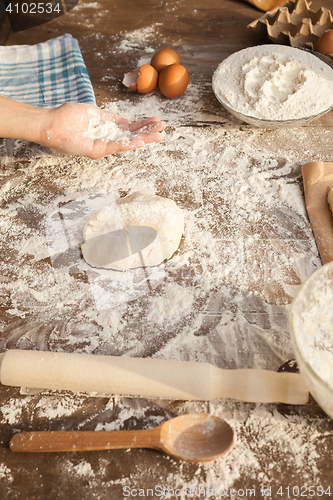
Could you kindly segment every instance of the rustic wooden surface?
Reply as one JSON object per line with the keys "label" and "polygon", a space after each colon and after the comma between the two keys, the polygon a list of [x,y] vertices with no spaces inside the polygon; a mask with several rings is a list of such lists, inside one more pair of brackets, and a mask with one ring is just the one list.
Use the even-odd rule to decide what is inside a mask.
{"label": "rustic wooden surface", "polygon": [[[124,72],[135,67],[145,44],[144,40],[125,54],[113,50],[124,33],[156,24],[164,43],[179,50],[193,81],[202,84],[202,99],[206,109],[218,108],[210,86],[212,74],[219,62],[233,52],[257,43],[256,36],[245,27],[262,13],[241,0],[171,0],[167,2],[156,0],[98,0],[97,7],[86,0],[80,0],[78,7],[63,17],[35,28],[13,34],[7,21],[3,23],[0,32],[0,41],[3,45],[34,44],[65,33],[70,33],[78,40],[95,91],[98,105],[102,105],[111,99],[135,101],[137,95],[128,93],[121,83]],[[0,500],[29,499],[41,500],[96,499],[124,499],[123,484],[138,488],[152,488],[162,484],[167,476],[181,474],[181,478],[189,484],[195,476],[209,474],[209,469],[204,470],[194,464],[180,464],[167,458],[156,452],[147,450],[75,453],[70,457],[65,453],[24,455],[11,453],[8,447],[11,436],[18,431],[39,429],[62,430],[77,429],[94,430],[98,423],[110,422],[118,416],[124,406],[145,407],[144,418],[126,420],[123,428],[146,427],[152,417],[161,416],[162,420],[186,411],[209,411],[209,403],[187,403],[176,401],[150,401],[116,398],[112,407],[108,406],[108,398],[85,397],[77,412],[53,420],[41,418],[35,408],[41,395],[25,396],[19,389],[1,386],[0,391],[0,412],[12,399],[26,401],[19,423],[0,419]],[[264,498],[260,492],[265,478],[259,473],[264,464],[272,463],[274,494],[265,498],[299,498],[301,495],[288,495],[286,487],[311,485],[312,475],[298,476],[285,458],[281,459],[279,450],[270,443],[256,451],[256,443],[259,437],[248,432],[246,426],[238,432],[249,444],[260,466],[254,471],[245,467],[240,477],[236,477],[233,483],[234,490],[256,488],[256,498]],[[271,405],[272,413],[299,418],[314,426],[317,434],[316,484],[321,484],[326,492],[329,486],[333,495],[332,459],[333,425],[312,399],[307,406],[294,408],[281,405]],[[84,461],[90,462],[94,478],[73,473],[74,467]],[[254,406],[234,402],[229,412],[251,412]],[[314,126],[333,125],[332,116],[327,116]],[[327,154],[331,151],[331,136],[321,144]],[[311,7],[319,8],[323,2],[314,0]],[[333,0],[326,0],[325,5],[333,10]],[[277,495],[278,485],[283,487],[283,495]],[[19,176],[21,159],[17,159],[17,171]],[[161,47],[157,37],[154,43],[157,49]],[[308,498],[312,496],[308,491],[302,496]],[[78,8],[87,2],[85,9]],[[194,127],[201,124],[188,123]],[[13,318],[12,327],[17,327]],[[194,494],[191,498],[200,498]]]}

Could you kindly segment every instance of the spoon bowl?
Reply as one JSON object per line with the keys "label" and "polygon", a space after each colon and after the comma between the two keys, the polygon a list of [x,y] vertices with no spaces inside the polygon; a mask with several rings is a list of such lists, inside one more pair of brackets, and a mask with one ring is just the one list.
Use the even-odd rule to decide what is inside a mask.
{"label": "spoon bowl", "polygon": [[207,461],[212,460],[228,452],[233,445],[233,431],[229,424],[220,418],[210,414],[204,413],[198,413],[179,416],[166,422],[160,426],[161,436],[161,440],[164,450],[170,455],[178,459],[188,461]]}
{"label": "spoon bowl", "polygon": [[206,413],[197,413],[179,416],[165,422],[154,428],[145,430],[117,431],[41,431],[16,433],[10,441],[10,449],[14,452],[54,452],[104,450],[131,448],[151,448],[165,453],[179,460],[194,462],[209,461],[227,453],[233,447],[233,430],[228,423],[216,416]]}

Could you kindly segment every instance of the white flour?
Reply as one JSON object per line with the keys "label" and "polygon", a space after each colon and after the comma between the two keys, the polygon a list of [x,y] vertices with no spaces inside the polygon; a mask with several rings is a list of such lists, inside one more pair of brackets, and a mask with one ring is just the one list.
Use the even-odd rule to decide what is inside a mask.
{"label": "white flour", "polygon": [[0,479],[3,481],[12,482],[14,479],[11,473],[11,470],[4,464],[0,464]]}
{"label": "white flour", "polygon": [[[0,293],[4,313],[1,318],[0,351],[15,348],[136,356],[210,362],[222,368],[249,367],[276,369],[282,362],[293,357],[288,328],[289,305],[300,283],[321,264],[311,229],[305,213],[299,166],[311,160],[331,161],[331,153],[324,154],[331,134],[331,126],[264,132],[241,125],[212,100],[202,101],[203,86],[190,84],[185,94],[178,100],[161,100],[156,93],[117,103],[119,114],[131,120],[147,116],[158,116],[168,122],[164,141],[97,161],[63,155],[20,141],[1,141],[0,231],[7,236],[1,240]],[[86,481],[91,495],[103,485],[114,499],[113,488],[128,486],[139,489],[144,477],[171,488],[189,485],[215,488],[254,482],[259,498],[259,483],[276,486],[276,482],[289,467],[308,484],[320,483],[319,446],[329,446],[329,422],[295,410],[286,417],[279,413],[276,405],[247,405],[231,401],[217,401],[212,403],[173,402],[172,410],[175,414],[208,411],[226,419],[236,430],[236,445],[227,456],[211,463],[187,465],[156,454],[156,462],[147,471],[141,450],[129,451],[132,470],[128,477],[118,476],[107,456],[100,454],[99,467],[93,470],[88,457],[70,455],[63,461],[57,461],[55,475],[72,485],[76,478]],[[178,253],[151,274],[128,273],[98,274],[82,268],[79,250],[87,200],[104,202],[108,195],[123,196],[136,190],[142,190],[172,198],[183,209],[185,216],[185,234]],[[3,425],[18,426],[26,417],[33,428],[46,422],[61,426],[75,417],[79,429],[112,430],[122,429],[131,424],[150,428],[173,416],[163,401],[97,398],[92,402],[86,395],[61,393],[10,396],[0,409],[0,418]],[[150,29],[124,34],[117,46],[100,45],[116,52],[137,50],[140,58],[150,57],[158,32],[158,25]],[[62,260],[52,252],[59,235],[68,237]],[[0,479],[11,483],[14,472],[1,466]],[[78,7],[78,23],[86,24],[85,9]],[[99,32],[88,35],[98,41],[104,35]],[[105,107],[116,113],[115,103],[106,103]],[[165,478],[165,466],[171,464],[170,474]],[[188,126],[189,122],[208,126]],[[20,170],[17,163],[12,158],[20,158]]]}
{"label": "white flour", "polygon": [[[222,489],[228,490],[236,484],[241,488],[244,474],[251,476],[257,498],[261,487],[271,487],[277,490],[284,467],[291,467],[307,484],[318,485],[318,459],[317,442],[319,438],[324,442],[330,438],[330,428],[329,423],[316,418],[295,415],[284,416],[277,410],[275,405],[255,405],[249,412],[249,404],[226,401],[212,401],[206,409],[202,403],[178,402],[177,415],[199,411],[208,411],[226,420],[235,430],[235,445],[227,455],[211,462],[197,464],[194,473],[191,465],[176,461],[169,457],[157,454],[155,464],[150,466],[151,484],[152,489],[155,483],[169,489],[183,488]],[[158,425],[173,415],[169,414],[154,415],[154,412],[164,412],[160,401],[154,402],[144,400],[127,398],[113,398],[100,407],[99,423],[95,424],[95,431],[112,431],[121,430],[132,421],[143,419],[145,428],[150,428]],[[61,407],[64,396],[68,402],[67,416],[74,415],[78,408],[89,408],[89,399],[79,394],[74,396],[63,393],[48,393],[25,398],[20,402],[17,398],[9,399],[7,408],[11,407],[12,416],[3,413],[2,423],[20,424],[22,417],[21,412],[30,413],[35,419],[46,418],[53,422],[61,422],[63,415],[61,410],[57,416],[50,407],[48,398],[54,406]],[[92,470],[88,454],[86,460],[76,459],[75,455],[68,454],[62,467],[69,476],[84,477],[91,487],[99,485],[102,481],[109,487],[120,485],[124,487],[141,488],[143,471],[140,465],[140,454],[138,450],[127,450],[131,455],[132,469],[130,475],[116,479],[108,479],[109,459],[101,456],[99,469]],[[0,465],[0,478],[4,481],[10,482],[14,479],[8,467]],[[80,424],[78,429],[84,430],[92,417],[87,416]],[[175,471],[165,476],[165,467],[170,461]],[[264,460],[263,449],[266,454],[268,448],[270,460]],[[119,412],[108,421],[111,411]],[[45,410],[40,413],[42,406]],[[164,499],[169,496],[160,496]],[[276,461],[277,452],[279,457]]]}
{"label": "white flour", "polygon": [[[140,150],[112,156],[98,162],[29,150],[32,159],[18,180],[12,175],[14,166],[8,157],[2,188],[1,231],[9,235],[6,241],[8,260],[0,269],[0,289],[9,319],[0,338],[1,348],[31,348],[125,355],[210,362],[222,367],[251,367],[276,369],[284,361],[293,356],[288,329],[288,305],[299,285],[320,263],[314,239],[304,212],[304,202],[298,179],[301,163],[322,158],[322,145],[326,140],[326,129],[296,129],[292,136],[285,130],[276,131],[264,141],[260,130],[239,130],[231,120],[223,127],[213,125],[208,129],[188,127],[180,122],[186,116],[170,107],[170,121],[165,140]],[[78,274],[62,272],[57,263],[49,264],[49,252],[52,245],[45,232],[45,220],[62,207],[71,222],[77,205],[71,203],[111,190],[117,195],[141,189],[172,197],[185,213],[185,235],[179,252],[159,270],[161,275],[149,277],[150,295],[135,287],[139,274],[112,274],[114,289],[104,291],[103,276],[82,280]],[[209,464],[199,464],[195,469],[171,460],[174,472],[165,477],[163,465],[168,458],[160,458],[149,472],[158,483],[173,488],[184,485],[207,488],[241,486],[245,474],[259,488],[257,475],[261,469],[260,483],[270,485],[276,484],[275,468],[289,464],[312,484],[318,484],[316,421],[297,416],[283,417],[268,406],[248,406],[228,401],[218,401],[208,408],[189,402],[178,406],[176,414],[207,410],[224,417],[237,431],[237,444],[228,456]],[[15,426],[28,413],[32,419],[60,420],[84,411],[85,397],[78,395],[42,395],[10,399],[1,409],[2,422]],[[88,457],[83,463],[69,456],[60,473],[86,480],[92,489],[105,482],[110,488],[130,486],[139,489],[144,473],[140,464],[140,452],[131,450],[133,468],[130,476],[120,479],[109,479],[109,464],[101,460],[99,470],[91,470]],[[107,412],[104,420],[100,418],[93,428],[100,430],[122,429],[129,419],[137,418],[140,423],[152,427],[171,415],[161,415],[160,402],[157,403],[157,415],[150,417],[145,399],[134,407],[121,402],[117,419]],[[140,98],[136,107],[118,102],[119,113],[128,116],[159,115],[155,99]],[[261,457],[267,439],[271,447],[283,450],[278,462],[272,455],[271,463],[263,463]],[[98,308],[92,289],[94,282],[104,297],[117,298],[118,303],[106,302]],[[81,236],[83,226],[65,224],[69,237],[76,241],[76,229]],[[196,96],[191,93],[183,104],[192,110]],[[15,155],[24,154],[24,144],[15,143]],[[56,189],[45,195],[39,186],[43,183]],[[127,302],[134,292],[137,298]],[[162,107],[161,112],[167,117],[167,110]],[[116,403],[111,400],[105,410]]]}
{"label": "white flour", "polygon": [[333,389],[333,310],[332,306],[333,302],[333,285],[332,276],[326,274],[318,276],[317,280],[312,282],[311,289],[311,296],[308,294],[300,300],[302,304],[302,312],[298,306],[299,313],[294,321],[295,327],[295,335],[300,350],[304,359],[311,367],[317,375]]}
{"label": "white flour", "polygon": [[131,132],[120,127],[115,122],[109,121],[103,121],[88,108],[88,112],[90,111],[91,118],[90,116],[88,127],[86,131],[81,134],[87,138],[98,139],[112,141],[127,140],[131,136]]}
{"label": "white flour", "polygon": [[68,462],[68,465],[69,471],[75,473],[76,475],[86,477],[84,478],[94,477],[94,473],[91,466],[88,462],[84,461],[83,461],[78,464],[74,465],[70,462]]}
{"label": "white flour", "polygon": [[242,114],[262,119],[275,120],[285,120],[305,118],[316,115],[330,109],[333,105],[333,69],[312,54],[292,47],[273,45],[264,45],[244,49],[231,55],[220,64],[213,76],[213,86],[215,93],[231,107]]}

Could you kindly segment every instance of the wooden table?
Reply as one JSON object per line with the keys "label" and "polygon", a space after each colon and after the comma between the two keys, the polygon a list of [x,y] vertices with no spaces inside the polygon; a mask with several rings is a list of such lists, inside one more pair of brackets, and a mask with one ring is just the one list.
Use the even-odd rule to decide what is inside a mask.
{"label": "wooden table", "polygon": [[[2,45],[35,44],[68,32],[77,38],[100,106],[116,103],[121,114],[131,117],[154,113],[167,121],[164,142],[95,162],[61,155],[32,144],[5,140],[0,143],[2,242],[0,271],[1,311],[0,351],[17,348],[207,361],[224,368],[253,367],[275,370],[293,355],[288,332],[288,308],[299,283],[320,264],[310,225],[303,211],[301,165],[313,160],[332,161],[332,113],[302,129],[280,130],[259,130],[237,121],[221,108],[211,89],[212,72],[225,57],[238,50],[261,42],[246,26],[263,13],[241,0],[106,1],[91,2],[83,0],[66,15],[46,24],[13,34],[6,19],[1,27],[0,38]],[[0,499],[32,499],[117,499],[136,496],[146,498],[295,498],[328,498],[333,494],[332,461],[333,423],[312,399],[306,406],[293,407],[280,404],[260,405],[229,401],[198,402],[151,400],[113,396],[100,397],[62,392],[22,393],[18,388],[0,387]],[[130,191],[147,189],[172,198],[185,210],[186,232],[177,255],[163,269],[163,277],[148,293],[107,309],[98,309],[92,298],[87,277],[81,274],[65,275],[56,270],[48,256],[44,222],[57,208],[90,194],[110,189],[122,196]],[[12,435],[22,430],[80,429],[93,430],[147,428],[175,415],[190,412],[208,411],[222,416],[236,428],[236,445],[228,456],[207,464],[180,463],[151,450],[131,450],[23,455],[12,453],[7,446]],[[172,101],[164,99],[157,91],[144,97],[130,92],[121,84],[123,74],[149,59],[154,51],[165,46],[174,47],[190,75],[190,84],[184,96]],[[232,201],[239,200],[239,221]],[[248,186],[250,195],[243,195],[242,183]],[[311,7],[316,11],[322,2],[314,0]],[[267,198],[263,199],[261,185],[267,186]],[[333,10],[333,0],[327,0],[324,5]]]}

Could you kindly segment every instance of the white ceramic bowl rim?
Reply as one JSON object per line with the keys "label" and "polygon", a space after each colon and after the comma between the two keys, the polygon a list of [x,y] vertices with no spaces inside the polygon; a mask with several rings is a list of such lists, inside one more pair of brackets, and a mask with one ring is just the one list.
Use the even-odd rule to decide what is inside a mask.
{"label": "white ceramic bowl rim", "polygon": [[274,127],[274,125],[286,126],[294,124],[295,126],[298,124],[310,122],[315,120],[319,118],[333,109],[332,107],[330,107],[321,112],[314,115],[307,116],[299,118],[295,118],[287,120],[272,120],[261,118],[256,117],[252,115],[246,115],[236,110],[223,100],[213,89],[215,95],[218,101],[229,111],[236,115],[246,123],[249,119],[252,122],[256,122],[260,124]]}

